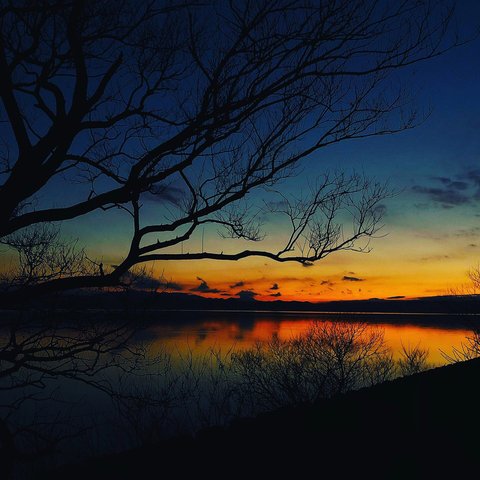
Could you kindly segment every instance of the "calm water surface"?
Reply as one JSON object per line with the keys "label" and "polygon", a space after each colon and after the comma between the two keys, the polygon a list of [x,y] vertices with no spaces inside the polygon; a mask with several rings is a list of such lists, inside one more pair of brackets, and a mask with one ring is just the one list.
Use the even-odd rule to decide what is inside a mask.
{"label": "calm water surface", "polygon": [[244,349],[252,347],[256,342],[266,342],[276,335],[281,339],[288,339],[305,333],[313,322],[365,322],[376,328],[383,330],[386,344],[393,350],[394,357],[398,357],[403,346],[418,346],[428,349],[430,362],[436,365],[441,365],[447,363],[441,352],[451,352],[452,347],[459,347],[475,326],[480,324],[480,319],[475,316],[369,314],[325,314],[293,312],[161,312],[157,321],[152,320],[145,331],[152,353],[163,348],[173,353],[191,351],[202,354],[212,348],[226,352],[232,349]]}
{"label": "calm water surface", "polygon": [[[325,314],[298,312],[149,312],[138,319],[142,325],[133,341],[145,346],[148,358],[155,359],[158,353],[170,353],[172,358],[198,358],[201,365],[201,359],[209,358],[209,352],[213,349],[226,355],[233,350],[247,349],[259,342],[266,342],[275,337],[286,339],[298,336],[308,331],[313,322],[365,322],[383,331],[386,344],[398,359],[403,345],[407,347],[419,346],[429,351],[429,363],[436,366],[448,363],[441,352],[450,353],[454,347],[460,347],[473,328],[480,325],[480,317],[470,316],[425,315]],[[64,429],[59,419],[74,433],[62,445],[61,454],[52,454],[55,462],[73,461],[78,458],[79,452],[86,456],[135,447],[139,443],[135,432],[143,428],[148,432],[155,419],[155,411],[142,407],[136,411],[130,406],[122,412],[115,407],[109,396],[83,382],[53,375],[40,390],[43,400],[32,402],[24,401],[19,409],[14,409],[9,421],[13,425],[34,425],[39,417],[50,429],[52,420],[56,429]],[[154,361],[149,366],[133,365],[134,376],[122,379],[121,387],[126,394],[131,388],[156,392],[155,385],[160,382],[160,392],[172,393],[162,374],[162,365]],[[201,426],[194,410],[201,406],[209,413],[209,397],[195,398],[198,388],[188,393],[183,407],[175,407],[180,411],[174,423],[163,421],[161,434],[166,436],[177,433],[178,424],[182,425],[180,432]],[[9,400],[15,405],[16,396],[28,398],[22,390],[7,391],[1,397],[8,408]],[[105,370],[102,374],[111,382],[115,383],[116,371]],[[92,318],[84,319],[95,323],[103,321],[92,313]],[[2,332],[2,342],[8,341],[8,330]],[[31,478],[28,473],[19,473],[18,478]],[[210,382],[207,377],[199,381],[198,386]],[[114,319],[120,322],[123,318],[113,315]],[[219,417],[212,417],[214,425]],[[110,322],[113,316],[109,311],[108,316]],[[174,366],[173,375],[179,374]],[[28,326],[25,334],[29,335]]]}

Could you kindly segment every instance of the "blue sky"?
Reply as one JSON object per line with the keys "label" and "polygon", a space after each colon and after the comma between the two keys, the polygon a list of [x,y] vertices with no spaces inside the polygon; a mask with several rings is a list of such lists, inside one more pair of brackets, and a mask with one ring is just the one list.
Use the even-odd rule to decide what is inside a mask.
{"label": "blue sky", "polygon": [[[367,255],[344,253],[333,255],[306,272],[302,267],[255,263],[255,274],[247,272],[249,267],[234,266],[242,278],[252,278],[252,291],[257,288],[259,295],[267,295],[267,284],[277,278],[284,278],[292,287],[283,289],[286,298],[305,297],[305,285],[309,286],[309,296],[319,300],[326,298],[355,298],[434,295],[447,293],[467,281],[467,271],[480,261],[480,43],[478,39],[401,73],[402,79],[415,94],[411,105],[419,111],[419,123],[416,128],[393,135],[348,141],[319,151],[306,161],[299,176],[286,183],[285,188],[304,189],[313,176],[321,175],[326,169],[363,172],[382,181],[387,181],[397,194],[384,202],[387,208],[384,219],[384,237],[372,242],[373,251]],[[480,1],[459,1],[457,14],[459,32],[472,37],[480,19]],[[199,263],[188,268],[217,278],[223,266],[208,266]],[[346,288],[343,278],[351,270],[363,279],[362,288]],[[165,266],[166,273],[188,282],[187,266]],[[330,282],[332,290],[324,288]]]}
{"label": "blue sky", "polygon": [[[367,255],[344,253],[333,255],[312,268],[306,269],[299,265],[281,265],[253,259],[228,265],[223,262],[181,262],[154,265],[155,272],[183,285],[185,290],[195,289],[199,284],[198,276],[213,289],[229,290],[228,285],[243,283],[246,290],[254,293],[260,298],[269,298],[272,284],[280,285],[276,291],[286,299],[303,298],[313,300],[332,298],[359,298],[440,294],[466,280],[466,271],[480,261],[480,39],[476,39],[439,57],[415,65],[398,73],[394,79],[405,85],[412,98],[409,107],[418,110],[418,124],[416,128],[393,135],[346,141],[318,151],[303,162],[298,175],[282,184],[282,190],[299,192],[306,189],[312,179],[329,171],[359,172],[383,182],[388,182],[395,195],[384,201],[385,209],[383,237],[372,241],[373,251]],[[92,257],[99,258],[106,263],[117,263],[127,251],[132,227],[130,218],[121,211],[110,211],[107,217],[100,211],[64,224],[61,229],[65,235],[78,239]],[[473,37],[480,24],[480,0],[459,0],[457,11],[458,30],[464,37]],[[48,187],[46,197],[50,206],[52,195],[54,204],[74,202],[83,186],[73,185],[66,190],[60,178]],[[198,250],[202,236],[207,244],[220,250],[225,248],[213,229],[198,232],[180,248]],[[272,247],[283,232],[283,223],[265,217],[267,234],[265,248]],[[266,198],[261,190],[251,195],[259,203]],[[354,289],[345,277],[362,279]],[[159,206],[151,204],[146,209],[152,211]]]}

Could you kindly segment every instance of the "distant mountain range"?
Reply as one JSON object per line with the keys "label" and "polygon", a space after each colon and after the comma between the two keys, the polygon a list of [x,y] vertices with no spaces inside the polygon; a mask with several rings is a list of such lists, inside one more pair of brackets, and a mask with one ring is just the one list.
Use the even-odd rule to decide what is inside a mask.
{"label": "distant mountain range", "polygon": [[179,293],[155,293],[131,290],[125,292],[83,291],[72,293],[66,293],[52,297],[39,299],[31,306],[40,308],[47,307],[93,309],[140,308],[166,310],[211,310],[288,311],[339,312],[410,313],[448,313],[455,314],[480,313],[480,295],[456,296],[441,296],[425,297],[414,299],[384,299],[374,298],[366,300],[333,301],[315,303],[296,301],[283,301],[279,300],[266,302],[253,299],[249,300],[234,298],[223,299],[202,297],[198,295]]}

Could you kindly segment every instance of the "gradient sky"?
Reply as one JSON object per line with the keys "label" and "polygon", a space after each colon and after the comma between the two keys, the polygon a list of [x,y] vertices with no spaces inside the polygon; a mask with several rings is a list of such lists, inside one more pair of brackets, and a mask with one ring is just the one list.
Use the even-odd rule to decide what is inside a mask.
{"label": "gradient sky", "polygon": [[[283,187],[292,190],[305,188],[312,177],[340,168],[347,172],[356,171],[389,183],[396,195],[384,201],[385,212],[381,237],[371,243],[372,251],[367,254],[348,252],[336,253],[308,268],[293,264],[283,264],[252,258],[237,262],[203,261],[154,264],[153,269],[155,276],[163,275],[177,290],[219,297],[237,296],[267,300],[309,300],[352,299],[426,296],[444,294],[451,288],[467,283],[467,271],[480,262],[480,39],[402,73],[415,93],[415,103],[421,113],[433,108],[427,119],[414,129],[394,135],[346,142],[319,151],[302,164],[302,172]],[[124,214],[110,211],[107,220],[100,213],[83,217],[62,227],[63,234],[76,238],[85,245],[90,256],[101,259],[106,264],[118,262],[128,246],[130,228],[126,226]],[[229,249],[213,230],[198,231],[185,245],[175,247],[174,251],[199,251],[203,237],[205,251]],[[474,25],[480,23],[480,2],[475,0],[459,0],[458,27],[462,32],[471,32]],[[262,247],[266,249],[272,248],[284,232],[280,223],[265,219],[267,236]],[[58,184],[57,195],[75,200],[75,187],[66,191]],[[244,248],[245,244],[239,240],[237,250]]]}

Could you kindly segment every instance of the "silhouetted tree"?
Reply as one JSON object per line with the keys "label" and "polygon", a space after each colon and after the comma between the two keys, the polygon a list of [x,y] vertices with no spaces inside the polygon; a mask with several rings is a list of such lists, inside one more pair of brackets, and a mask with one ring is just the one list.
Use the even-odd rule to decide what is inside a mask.
{"label": "silhouetted tree", "polygon": [[448,352],[441,351],[442,356],[450,363],[456,363],[474,359],[480,357],[480,331],[477,326],[472,330],[471,334],[466,337],[465,341],[461,343],[458,347],[452,347],[451,352],[447,353]]}
{"label": "silhouetted tree", "polygon": [[[458,347],[452,347],[451,352],[440,351],[442,355],[449,363],[456,363],[480,357],[480,329],[475,320],[466,322],[466,327],[472,331]],[[469,299],[478,295],[480,288],[480,264],[469,270],[468,275],[471,283],[468,285],[462,285],[461,287],[449,290],[451,294]]]}
{"label": "silhouetted tree", "polygon": [[[443,2],[370,0],[317,2],[306,0],[215,1],[207,3],[182,1],[73,0],[3,1],[0,8],[0,85],[2,133],[0,200],[0,239],[27,258],[26,249],[35,255],[36,268],[22,275],[32,293],[81,287],[117,285],[132,266],[147,261],[201,259],[234,260],[255,256],[308,265],[338,250],[368,248],[355,242],[376,234],[380,217],[379,202],[387,195],[384,187],[357,176],[324,176],[308,198],[292,200],[286,196],[262,208],[287,215],[293,228],[285,246],[278,251],[244,250],[231,253],[208,251],[180,253],[164,250],[188,239],[199,226],[213,224],[221,228],[224,236],[255,241],[263,239],[257,210],[246,202],[251,192],[293,175],[298,162],[333,143],[402,131],[415,125],[415,112],[407,109],[403,89],[392,87],[392,72],[435,56],[461,42],[447,34],[453,10]],[[123,209],[132,219],[131,243],[124,259],[113,267],[88,263],[81,252],[54,236],[46,259],[36,254],[45,246],[35,243],[46,231],[45,225],[65,222],[96,211],[107,213],[113,208]],[[153,197],[162,205],[169,205],[168,214],[142,216],[144,199]],[[66,189],[73,183],[79,191],[75,201],[53,194],[53,188]],[[353,230],[344,231],[337,217],[344,210],[353,218]]]}
{"label": "silhouetted tree", "polygon": [[[14,463],[22,463],[56,454],[62,443],[84,434],[87,427],[73,420],[67,405],[69,401],[62,396],[60,385],[75,382],[84,386],[86,391],[92,388],[118,403],[132,401],[147,403],[144,394],[136,396],[135,392],[125,390],[122,385],[137,375],[143,375],[150,365],[163,365],[163,360],[153,356],[147,358],[145,347],[133,338],[139,327],[120,314],[113,318],[102,318],[98,315],[86,316],[83,311],[81,318],[76,319],[71,311],[55,315],[50,312],[33,316],[17,312],[7,319],[3,314],[0,331],[0,455],[5,454],[2,468],[11,468]],[[50,412],[39,416],[31,413],[43,410]],[[2,469],[2,475],[9,479],[6,471]],[[165,399],[159,398],[158,404]]]}
{"label": "silhouetted tree", "polygon": [[480,266],[477,266],[477,267],[470,270],[469,273],[469,277],[472,283],[473,288],[473,292],[474,294],[480,290]]}
{"label": "silhouetted tree", "polygon": [[363,323],[313,322],[306,334],[285,341],[274,336],[270,342],[256,344],[255,348],[234,353],[232,357],[233,370],[237,373],[241,390],[252,404],[267,409],[289,405],[300,405],[313,402],[355,389],[365,385],[371,385],[394,377],[395,366],[391,354],[385,344],[383,331]]}
{"label": "silhouetted tree", "polygon": [[429,350],[421,348],[419,344],[414,347],[410,346],[406,346],[402,344],[401,357],[398,361],[399,371],[400,375],[406,376],[419,373],[432,367],[428,363],[428,358]]}

